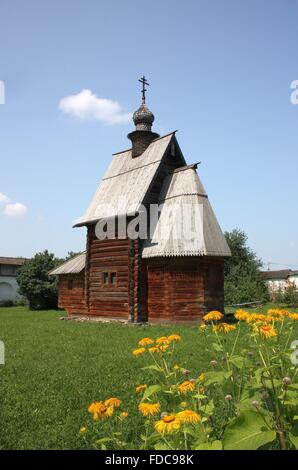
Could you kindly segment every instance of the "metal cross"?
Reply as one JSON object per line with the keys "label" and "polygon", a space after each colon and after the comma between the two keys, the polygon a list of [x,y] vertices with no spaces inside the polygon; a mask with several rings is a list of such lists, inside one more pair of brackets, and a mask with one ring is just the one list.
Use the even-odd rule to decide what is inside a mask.
{"label": "metal cross", "polygon": [[143,86],[142,87],[142,102],[144,105],[146,100],[145,93],[148,90],[145,87],[145,85],[149,86],[149,84],[146,79],[144,75],[140,80],[139,78],[139,82],[141,82]]}

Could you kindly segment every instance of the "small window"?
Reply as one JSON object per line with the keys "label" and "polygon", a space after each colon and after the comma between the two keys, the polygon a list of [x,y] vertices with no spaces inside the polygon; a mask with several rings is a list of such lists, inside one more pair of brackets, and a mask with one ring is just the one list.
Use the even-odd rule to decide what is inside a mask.
{"label": "small window", "polygon": [[109,277],[108,272],[104,272],[103,275],[103,284],[106,285],[107,285],[109,281]]}
{"label": "small window", "polygon": [[69,279],[71,280],[68,280],[68,290],[72,290],[74,286],[74,284],[73,279]]}
{"label": "small window", "polygon": [[111,284],[114,284],[114,286],[117,282],[117,273],[115,272],[111,272],[110,279]]}

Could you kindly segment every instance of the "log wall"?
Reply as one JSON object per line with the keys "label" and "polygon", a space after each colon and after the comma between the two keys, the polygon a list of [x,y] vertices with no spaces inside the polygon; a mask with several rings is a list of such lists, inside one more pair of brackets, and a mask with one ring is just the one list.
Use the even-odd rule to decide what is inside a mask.
{"label": "log wall", "polygon": [[[59,294],[58,307],[66,310],[68,314],[83,314],[87,313],[85,302],[85,283],[84,272],[74,275],[68,274],[59,276],[59,282],[58,286],[59,290]],[[72,282],[72,289],[69,288],[69,283]]]}
{"label": "log wall", "polygon": [[[129,301],[130,279],[129,271],[130,241],[118,239],[98,240],[95,235],[93,227],[89,227],[88,246],[88,262],[87,260],[88,269],[86,272],[86,284],[88,287],[88,296],[87,303],[89,314],[112,318],[121,318],[128,319],[129,315]],[[117,272],[117,280],[116,284],[103,285],[103,272]]]}
{"label": "log wall", "polygon": [[174,322],[197,323],[202,317],[207,312],[214,309],[223,311],[224,305],[224,294],[223,259],[191,257],[183,258],[153,259],[147,261],[148,285],[148,322]]}

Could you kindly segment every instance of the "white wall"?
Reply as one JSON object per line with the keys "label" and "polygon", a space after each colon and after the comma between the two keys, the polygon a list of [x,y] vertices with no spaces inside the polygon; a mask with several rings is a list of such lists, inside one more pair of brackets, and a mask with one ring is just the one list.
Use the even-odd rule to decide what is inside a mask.
{"label": "white wall", "polygon": [[15,301],[20,297],[17,291],[18,289],[18,285],[16,280],[15,277],[7,276],[0,276],[0,303],[4,301],[10,300]]}
{"label": "white wall", "polygon": [[288,279],[288,281],[296,285],[297,289],[298,287],[298,275],[290,275]]}
{"label": "white wall", "polygon": [[286,279],[281,279],[267,280],[265,281],[267,284],[269,291],[274,292],[280,290],[278,289],[283,290],[291,284],[295,284],[298,289],[298,276],[296,275],[294,276],[290,276]]}

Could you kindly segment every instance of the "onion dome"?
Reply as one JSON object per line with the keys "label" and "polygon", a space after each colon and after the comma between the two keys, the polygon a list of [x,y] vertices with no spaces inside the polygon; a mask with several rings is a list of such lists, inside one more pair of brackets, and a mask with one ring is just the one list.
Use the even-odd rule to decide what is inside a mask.
{"label": "onion dome", "polygon": [[140,130],[151,131],[151,128],[154,121],[154,116],[153,114],[144,103],[142,103],[138,110],[134,112],[133,116],[133,120],[136,127],[136,130]]}

